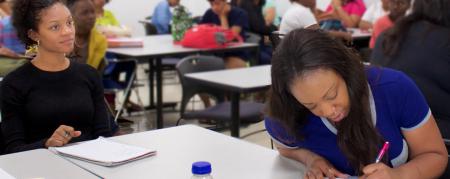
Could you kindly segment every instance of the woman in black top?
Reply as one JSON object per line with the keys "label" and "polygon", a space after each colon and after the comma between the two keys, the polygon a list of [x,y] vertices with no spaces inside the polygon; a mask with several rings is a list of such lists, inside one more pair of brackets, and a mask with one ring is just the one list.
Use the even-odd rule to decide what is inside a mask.
{"label": "woman in black top", "polygon": [[103,91],[100,79],[96,70],[87,65],[71,62],[64,56],[73,50],[75,35],[74,25],[70,12],[60,0],[42,0],[38,1],[22,0],[14,1],[13,22],[19,37],[27,46],[37,45],[37,54],[31,61],[6,76],[2,84],[2,129],[5,145],[5,152],[9,153],[47,147],[62,146],[70,142],[94,139],[99,136],[112,136],[106,110],[103,100]]}
{"label": "woman in black top", "polygon": [[450,0],[436,0],[432,1],[422,0],[415,0],[411,14],[396,22],[395,26],[387,31],[378,38],[374,49],[372,55],[371,61],[373,64],[385,66],[403,71],[413,79],[425,96],[432,112],[435,117],[442,134],[444,138],[450,138],[450,108],[448,104],[450,100]]}

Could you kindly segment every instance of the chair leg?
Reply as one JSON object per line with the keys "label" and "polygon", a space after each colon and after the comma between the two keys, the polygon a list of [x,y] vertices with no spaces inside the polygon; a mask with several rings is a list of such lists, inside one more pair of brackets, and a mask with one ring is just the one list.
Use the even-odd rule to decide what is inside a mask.
{"label": "chair leg", "polygon": [[182,119],[183,118],[179,118],[176,123],[176,126],[178,126],[180,122]]}

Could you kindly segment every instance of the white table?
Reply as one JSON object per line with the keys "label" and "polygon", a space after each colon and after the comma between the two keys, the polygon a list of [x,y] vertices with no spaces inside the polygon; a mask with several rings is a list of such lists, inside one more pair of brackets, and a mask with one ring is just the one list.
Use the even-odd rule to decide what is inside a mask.
{"label": "white table", "polygon": [[268,88],[271,84],[271,65],[264,65],[262,66],[258,66],[246,68],[213,71],[193,73],[187,74],[185,75],[188,80],[193,80],[198,83],[219,89],[224,91],[231,92],[231,110],[232,118],[231,135],[235,137],[239,137],[239,128],[240,124],[239,113],[239,106],[240,94],[246,92],[251,92],[260,90]]}
{"label": "white table", "polygon": [[[254,43],[245,43],[237,45],[224,48],[214,49],[207,49],[185,48],[180,45],[174,44],[171,35],[156,35],[143,37],[144,45],[142,48],[108,48],[108,52],[124,57],[129,57],[138,59],[138,61],[144,61],[149,63],[151,70],[156,69],[156,92],[157,96],[156,98],[157,128],[164,128],[163,122],[162,109],[163,103],[162,94],[162,83],[161,60],[163,57],[178,56],[185,56],[193,54],[210,53],[218,53],[234,51],[245,50],[251,50],[255,52],[255,57],[258,58],[259,56],[259,48],[258,44]],[[152,70],[149,74],[150,90],[150,101],[152,105],[153,99],[153,74]],[[156,64],[153,63],[154,60]]]}
{"label": "white table", "polygon": [[98,177],[84,170],[77,166],[45,149],[38,149],[29,151],[0,156],[0,168],[16,178],[21,179],[41,178],[46,179],[93,179]]}
{"label": "white table", "polygon": [[347,29],[351,34],[353,39],[365,39],[369,38],[369,40],[372,34],[371,31],[366,30],[362,30],[358,28],[347,28]]}
{"label": "white table", "polygon": [[116,167],[112,168],[104,167],[73,159],[71,160],[104,178],[113,179],[131,178],[136,179],[142,178],[169,179],[187,179],[191,177],[191,163],[202,160],[209,161],[212,165],[212,174],[215,179],[297,179],[302,177],[304,172],[304,168],[302,164],[292,160],[280,156],[277,151],[266,148],[212,131],[192,125],[180,126],[110,138],[118,142],[149,148],[153,148],[157,150],[157,154],[151,157]]}

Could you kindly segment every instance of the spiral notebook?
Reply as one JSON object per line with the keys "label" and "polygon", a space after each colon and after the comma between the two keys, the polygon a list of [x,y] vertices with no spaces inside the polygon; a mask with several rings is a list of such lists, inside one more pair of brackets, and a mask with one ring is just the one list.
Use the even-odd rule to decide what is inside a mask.
{"label": "spiral notebook", "polygon": [[124,144],[112,141],[103,137],[99,137],[98,139],[93,140],[72,145],[63,147],[52,147],[51,150],[63,156],[69,157],[89,162],[100,165],[109,167],[121,165],[127,163],[145,158],[156,154],[156,150],[143,148],[141,147]]}

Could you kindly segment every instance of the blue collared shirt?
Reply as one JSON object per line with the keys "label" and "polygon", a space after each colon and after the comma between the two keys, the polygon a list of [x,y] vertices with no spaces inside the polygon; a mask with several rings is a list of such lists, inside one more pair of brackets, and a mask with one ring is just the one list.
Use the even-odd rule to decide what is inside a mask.
{"label": "blue collared shirt", "polygon": [[169,25],[172,18],[172,14],[170,10],[170,6],[167,0],[162,0],[155,8],[152,17],[152,22],[156,27],[158,34],[168,34],[169,32]]}

